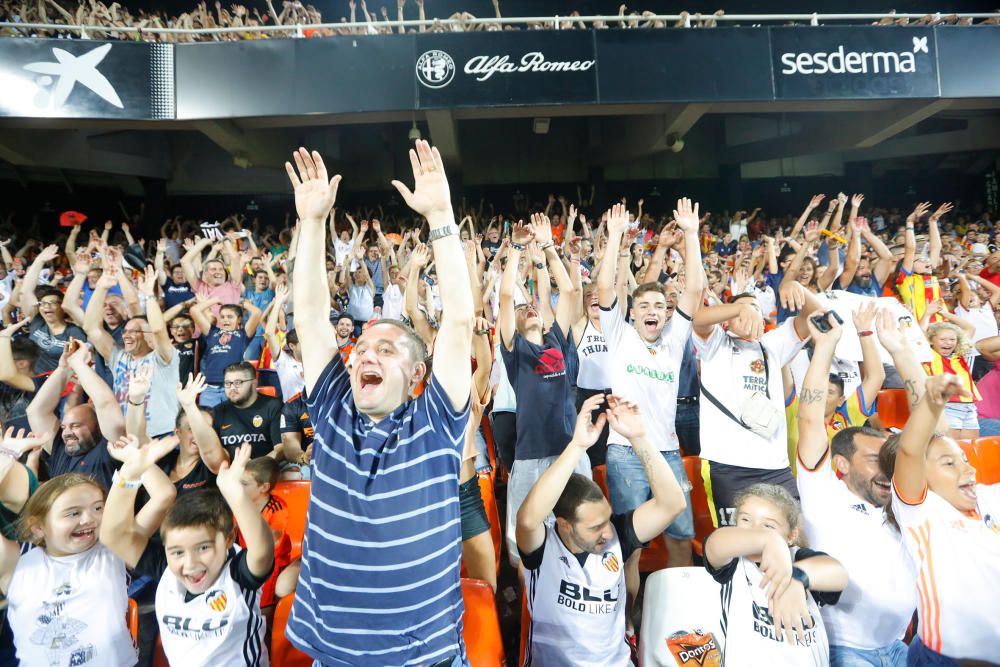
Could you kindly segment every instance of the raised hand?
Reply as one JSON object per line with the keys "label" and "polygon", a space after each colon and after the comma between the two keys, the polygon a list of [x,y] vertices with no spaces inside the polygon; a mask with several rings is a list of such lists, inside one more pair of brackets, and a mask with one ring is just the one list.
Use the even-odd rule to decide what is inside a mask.
{"label": "raised hand", "polygon": [[204,391],[207,386],[207,383],[204,376],[200,373],[193,375],[189,373],[188,376],[187,385],[182,385],[179,381],[176,386],[176,394],[179,404],[183,407],[196,407],[198,395]]}
{"label": "raised hand", "polygon": [[811,220],[805,225],[804,235],[805,241],[809,243],[815,243],[819,238],[820,233],[819,224],[816,220]]}
{"label": "raised hand", "polygon": [[137,285],[142,293],[149,299],[154,298],[154,295],[157,282],[155,269],[152,266],[146,265],[144,275],[140,275],[137,280]]}
{"label": "raised hand", "polygon": [[[67,359],[67,363],[69,367],[75,370],[79,368],[89,367],[92,356],[91,349],[88,344],[78,341],[71,341],[74,343],[73,350],[69,355]],[[70,349],[69,343],[65,348]]]}
{"label": "raised hand", "polygon": [[427,265],[430,260],[431,255],[430,248],[425,244],[419,242],[410,255],[410,260],[417,269],[422,269]]}
{"label": "raised hand", "polygon": [[607,214],[607,230],[609,235],[614,234],[623,235],[628,225],[628,212],[624,204],[614,204]]}
{"label": "raised hand", "polygon": [[59,254],[58,248],[55,244],[51,244],[42,249],[36,258],[36,261],[47,262],[53,261]]}
{"label": "raised hand", "polygon": [[686,234],[696,234],[698,230],[699,220],[699,203],[692,204],[691,199],[685,198],[678,199],[676,207],[673,212],[674,223]]}
{"label": "raised hand", "polygon": [[925,384],[925,394],[930,402],[934,405],[941,407],[947,404],[950,399],[955,396],[966,397],[970,397],[971,393],[966,388],[958,376],[951,374],[943,374],[928,377]]}
{"label": "raised hand", "polygon": [[806,298],[805,289],[797,280],[784,281],[779,288],[779,302],[783,308],[788,310],[797,311],[805,305]]}
{"label": "raised hand", "polygon": [[819,206],[825,198],[827,196],[824,194],[817,194],[812,197],[809,203],[809,208],[813,209]]}
{"label": "raised hand", "polygon": [[393,180],[392,184],[410,208],[427,218],[429,223],[432,214],[448,214],[447,224],[454,224],[451,209],[450,191],[441,156],[437,148],[432,148],[426,140],[416,140],[415,149],[410,149],[409,154],[415,184],[413,192],[399,180]]}
{"label": "raised hand", "polygon": [[530,220],[535,240],[542,246],[552,243],[552,232],[549,218],[543,214],[531,214]]}
{"label": "raised hand", "polygon": [[953,209],[953,205],[949,202],[945,202],[939,206],[937,210],[930,216],[929,221],[934,222],[939,221],[941,217],[949,212]]}
{"label": "raised hand", "polygon": [[909,215],[905,221],[909,224],[916,223],[931,207],[931,202],[920,202]]}
{"label": "raised hand", "polygon": [[300,220],[310,222],[325,221],[335,202],[342,176],[336,175],[329,179],[326,167],[319,153],[315,151],[311,153],[301,146],[293,155],[296,167],[289,162],[285,163],[286,171],[294,190],[297,215]]}
{"label": "raised hand", "polygon": [[287,285],[280,283],[275,287],[275,294],[274,301],[278,304],[283,304],[287,302],[289,295],[289,291]]}
{"label": "raised hand", "polygon": [[535,232],[533,227],[529,225],[525,225],[522,220],[520,221],[511,228],[511,242],[525,245],[535,238]]}
{"label": "raised hand", "polygon": [[608,404],[607,417],[612,428],[621,435],[630,440],[646,436],[646,425],[637,404],[615,395],[607,395]]}
{"label": "raised hand", "polygon": [[837,197],[838,205],[843,206],[847,203],[848,199],[848,197],[845,193],[841,192],[839,192]]}
{"label": "raised hand", "polygon": [[876,331],[880,344],[891,354],[895,354],[903,350],[907,343],[906,338],[899,323],[893,313],[887,309],[883,309],[878,312],[875,319]]}
{"label": "raised hand", "polygon": [[819,331],[814,322],[811,316],[807,321],[807,325],[810,333],[816,346],[827,344],[835,346],[842,336],[843,330],[840,324],[828,312],[821,315],[826,318],[830,328],[828,331],[824,332]]}
{"label": "raised hand", "polygon": [[852,315],[852,319],[856,329],[859,332],[872,330],[872,325],[877,312],[876,301],[872,299],[863,304],[858,310],[853,311]]}
{"label": "raised hand", "polygon": [[608,419],[607,414],[603,413],[598,416],[596,422],[592,422],[592,413],[599,408],[605,398],[605,394],[597,394],[584,401],[579,411],[572,439],[570,444],[584,450],[589,449],[598,439]]}
{"label": "raised hand", "polygon": [[78,252],[73,266],[73,270],[76,275],[85,275],[90,271],[93,261],[91,255],[85,252]]}
{"label": "raised hand", "polygon": [[6,337],[7,338],[11,338],[19,330],[28,324],[31,320],[24,318],[0,330],[0,338]]}
{"label": "raised hand", "polygon": [[853,209],[855,210],[859,209],[864,199],[864,194],[856,193],[851,198],[851,204]]}
{"label": "raised hand", "polygon": [[144,446],[140,446],[138,439],[135,435],[126,434],[113,443],[109,441],[107,446],[109,455],[123,464],[120,471],[121,477],[127,480],[137,480],[161,458],[177,447],[179,440],[176,434],[148,442]]}
{"label": "raised hand", "polygon": [[8,427],[4,433],[2,443],[0,443],[0,448],[12,452],[18,458],[26,452],[39,449],[50,439],[51,435],[49,432],[38,434],[31,432],[25,435],[25,429],[19,429],[15,435],[13,427]]}
{"label": "raised hand", "polygon": [[129,374],[128,399],[129,402],[134,404],[143,403],[151,387],[152,375],[152,367],[148,363],[138,367]]}
{"label": "raised hand", "polygon": [[217,474],[216,485],[227,501],[232,504],[234,499],[239,499],[245,492],[241,479],[247,463],[251,457],[251,447],[249,443],[244,443],[233,454],[231,463],[226,461],[222,463]]}

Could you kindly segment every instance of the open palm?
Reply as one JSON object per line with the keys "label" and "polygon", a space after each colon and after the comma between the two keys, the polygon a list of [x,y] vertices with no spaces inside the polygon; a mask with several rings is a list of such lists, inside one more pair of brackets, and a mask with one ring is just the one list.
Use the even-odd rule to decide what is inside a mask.
{"label": "open palm", "polygon": [[337,175],[328,180],[328,175],[324,162],[316,150],[311,153],[304,148],[301,148],[293,154],[295,168],[290,162],[285,163],[286,171],[293,186],[297,213],[300,220],[307,221],[322,221],[326,219],[335,202],[341,176]]}
{"label": "open palm", "polygon": [[424,140],[418,140],[414,149],[410,149],[409,155],[415,183],[413,191],[400,181],[393,179],[392,184],[399,192],[408,206],[419,214],[429,218],[432,214],[448,212],[451,208],[450,190],[439,151]]}

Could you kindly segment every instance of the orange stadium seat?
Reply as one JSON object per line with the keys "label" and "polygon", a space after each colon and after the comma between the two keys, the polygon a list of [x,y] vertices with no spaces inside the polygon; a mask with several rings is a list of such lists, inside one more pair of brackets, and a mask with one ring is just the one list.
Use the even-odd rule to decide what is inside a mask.
{"label": "orange stadium seat", "polygon": [[973,442],[975,450],[977,461],[974,465],[977,470],[977,479],[980,484],[995,484],[1000,483],[1000,437],[983,437],[977,439]]}
{"label": "orange stadium seat", "polygon": [[977,481],[980,481],[981,474],[978,457],[974,442],[969,440],[958,440],[956,441],[965,453],[970,465],[977,469]]}
{"label": "orange stadium seat", "polygon": [[662,534],[651,540],[648,547],[642,550],[639,563],[639,569],[640,573],[645,573],[667,568],[668,548]]}
{"label": "orange stadium seat", "polygon": [[884,428],[902,428],[909,416],[909,404],[905,389],[884,389],[879,392],[877,400],[877,413]]}
{"label": "orange stadium seat", "polygon": [[707,497],[701,473],[701,458],[696,456],[684,456],[683,463],[689,480],[692,486],[691,493],[691,499],[695,533],[695,537],[692,541],[693,549],[698,556],[702,555],[703,542],[714,529],[711,512],[708,504]]}
{"label": "orange stadium seat", "polygon": [[592,470],[592,478],[602,490],[606,498],[610,501],[606,478],[606,465],[597,465]]}
{"label": "orange stadium seat", "polygon": [[294,647],[285,636],[285,629],[295,595],[288,595],[279,600],[275,610],[272,629],[270,663],[276,667],[311,667],[314,662],[311,658]]}
{"label": "orange stadium seat", "polygon": [[[152,658],[152,667],[170,667],[162,646],[162,641],[160,636],[158,635]],[[276,662],[271,664],[277,664]]]}
{"label": "orange stadium seat", "polygon": [[272,386],[258,386],[258,393],[268,396],[276,398],[277,396],[277,389]]}
{"label": "orange stadium seat", "polygon": [[138,606],[135,600],[129,597],[126,619],[134,643],[138,643],[138,637],[139,621]]}
{"label": "orange stadium seat", "polygon": [[282,481],[277,484],[272,492],[286,502],[288,510],[288,523],[286,527],[286,531],[292,543],[291,559],[294,560],[300,557],[306,522],[306,517],[310,492],[310,482],[298,480],[292,481]]}
{"label": "orange stadium seat", "polygon": [[491,586],[485,582],[474,579],[461,579],[464,606],[463,623],[463,635],[472,667],[505,667],[505,657],[494,593]]}

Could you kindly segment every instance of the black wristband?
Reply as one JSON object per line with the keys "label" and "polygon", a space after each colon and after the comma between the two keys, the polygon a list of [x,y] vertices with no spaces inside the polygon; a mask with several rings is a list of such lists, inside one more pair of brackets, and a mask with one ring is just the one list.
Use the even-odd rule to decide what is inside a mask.
{"label": "black wristband", "polygon": [[800,582],[803,586],[806,591],[810,591],[810,581],[808,576],[805,571],[801,570],[799,567],[793,566],[792,575],[792,579]]}

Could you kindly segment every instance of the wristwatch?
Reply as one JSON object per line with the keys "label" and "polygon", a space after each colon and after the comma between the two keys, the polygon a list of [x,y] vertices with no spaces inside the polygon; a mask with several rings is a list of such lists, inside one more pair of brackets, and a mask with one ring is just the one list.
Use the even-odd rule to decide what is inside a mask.
{"label": "wristwatch", "polygon": [[803,586],[807,592],[810,588],[810,581],[808,575],[802,570],[798,567],[793,566],[792,573],[792,579],[800,582]]}
{"label": "wristwatch", "polygon": [[458,233],[458,229],[453,223],[439,228],[431,230],[428,237],[428,241],[432,243],[435,241]]}
{"label": "wristwatch", "polygon": [[535,262],[534,265],[536,269],[543,269],[546,267],[545,263],[541,262]]}

